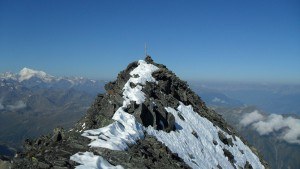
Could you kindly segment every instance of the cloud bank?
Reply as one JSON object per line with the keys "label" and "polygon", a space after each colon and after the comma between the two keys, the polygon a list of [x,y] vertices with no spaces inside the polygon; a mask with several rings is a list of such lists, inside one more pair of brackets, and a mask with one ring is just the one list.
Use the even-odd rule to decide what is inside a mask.
{"label": "cloud bank", "polygon": [[22,101],[17,101],[15,104],[11,105],[7,105],[7,108],[12,111],[13,111],[25,108],[27,106],[26,103],[25,103]]}
{"label": "cloud bank", "polygon": [[260,114],[257,110],[256,110],[252,112],[243,116],[243,118],[240,122],[241,125],[246,126],[247,126],[255,122],[256,122],[260,121],[264,119],[264,116]]}
{"label": "cloud bank", "polygon": [[250,125],[261,135],[266,135],[277,132],[276,133],[280,139],[284,140],[289,143],[293,143],[300,144],[300,119],[298,119],[291,117],[283,117],[282,115],[272,114],[266,117],[261,114],[256,110],[257,111],[255,111],[244,116],[240,122],[241,125],[246,126]]}

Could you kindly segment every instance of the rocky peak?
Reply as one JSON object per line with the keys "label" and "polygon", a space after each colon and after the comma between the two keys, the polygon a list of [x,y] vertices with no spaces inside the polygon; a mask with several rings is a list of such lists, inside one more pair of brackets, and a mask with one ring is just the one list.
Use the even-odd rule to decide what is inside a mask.
{"label": "rocky peak", "polygon": [[[105,85],[106,93],[99,95],[85,116],[69,131],[55,130],[54,135],[46,137],[34,142],[28,142],[26,151],[14,160],[15,167],[44,165],[50,167],[73,167],[79,165],[83,167],[92,167],[105,165],[107,167],[124,168],[204,168],[235,168],[239,167],[246,168],[266,168],[265,162],[246,145],[239,138],[232,128],[228,126],[221,116],[206,107],[205,103],[188,86],[187,82],[181,80],[165,66],[154,62],[151,57],[147,56],[144,61],[130,63],[127,68],[119,73],[116,80]],[[98,163],[86,163],[86,159],[97,159]],[[37,161],[33,162],[33,156]],[[53,159],[52,156],[58,157]]]}
{"label": "rocky peak", "polygon": [[[208,109],[205,104],[198,95],[193,92],[188,86],[187,82],[181,80],[171,71],[164,65],[155,63],[149,55],[144,59],[148,64],[152,64],[158,67],[159,69],[153,72],[152,76],[156,79],[157,83],[147,83],[144,85],[142,90],[145,95],[146,101],[138,106],[134,101],[127,107],[127,112],[134,115],[143,126],[153,126],[157,129],[167,130],[174,129],[174,125],[172,121],[173,116],[166,112],[165,107],[178,107],[180,101],[186,105],[192,105],[195,111],[202,116],[207,118],[211,121],[214,121],[218,126],[226,131],[230,134],[234,131],[231,127],[227,125],[220,115]],[[87,128],[94,128],[103,127],[101,124],[102,120],[97,121],[94,117],[100,114],[110,119],[111,119],[117,108],[121,106],[123,103],[122,93],[123,87],[130,77],[130,72],[138,66],[138,62],[133,62],[128,65],[126,69],[120,72],[116,80],[105,85],[107,93],[99,95],[93,106],[96,109],[90,109],[88,116],[84,121],[87,119],[93,119],[92,122],[86,122]],[[135,87],[135,84],[130,84],[134,87]]]}

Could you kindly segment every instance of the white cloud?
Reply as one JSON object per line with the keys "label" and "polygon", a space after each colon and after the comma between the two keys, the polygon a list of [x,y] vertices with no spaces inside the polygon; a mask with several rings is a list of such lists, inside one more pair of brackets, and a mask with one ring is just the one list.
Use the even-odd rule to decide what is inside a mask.
{"label": "white cloud", "polygon": [[280,115],[273,114],[269,115],[265,121],[260,121],[252,125],[261,135],[265,135],[269,134],[274,131],[277,131],[285,126],[286,126],[285,121],[284,121],[282,116]]}
{"label": "white cloud", "polygon": [[262,114],[261,114],[256,110],[252,112],[243,116],[242,120],[240,122],[241,125],[246,126],[247,126],[255,122],[257,122],[261,120],[263,120],[263,118],[264,118]]}
{"label": "white cloud", "polygon": [[15,104],[11,105],[7,105],[7,107],[8,109],[13,111],[16,110],[22,109],[26,107],[27,106],[26,103],[25,103],[22,101],[17,101]]}
{"label": "white cloud", "polygon": [[300,144],[300,119],[292,118],[294,117],[283,117],[282,115],[272,114],[268,116],[264,117],[265,116],[261,115],[257,110],[244,116],[242,120],[240,122],[243,126],[247,126],[250,125],[261,135],[267,135],[273,133],[278,134],[278,138],[284,140],[289,143],[293,143]]}
{"label": "white cloud", "polygon": [[212,102],[219,103],[225,103],[227,102],[217,97],[216,96],[213,100],[212,98]]}
{"label": "white cloud", "polygon": [[286,118],[281,115],[271,114],[273,115],[269,115],[266,121],[260,121],[252,125],[254,129],[258,131],[260,135],[267,135],[273,132],[277,132],[277,130],[280,134],[279,138],[280,138],[290,143],[296,143],[300,144],[300,120],[292,117],[286,117]]}

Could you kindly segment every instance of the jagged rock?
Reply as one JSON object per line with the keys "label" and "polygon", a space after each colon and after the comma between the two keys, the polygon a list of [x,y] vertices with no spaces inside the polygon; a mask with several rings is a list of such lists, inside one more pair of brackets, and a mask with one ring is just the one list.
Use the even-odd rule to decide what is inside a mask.
{"label": "jagged rock", "polygon": [[246,169],[253,169],[253,166],[252,168],[251,163],[250,165],[248,161],[247,161],[244,167]]}
{"label": "jagged rock", "polygon": [[224,154],[227,158],[228,156],[229,161],[233,164],[235,160],[234,157],[229,150],[225,149],[223,149]]}
{"label": "jagged rock", "polygon": [[[173,153],[164,145],[153,137],[145,133],[144,139],[137,140],[137,143],[132,145],[125,151],[117,151],[101,148],[95,148],[91,149],[88,145],[91,141],[87,138],[80,135],[84,130],[95,129],[103,127],[113,123],[112,118],[114,114],[123,104],[123,88],[125,84],[131,77],[129,73],[138,66],[138,62],[133,62],[124,70],[119,73],[116,80],[105,85],[106,93],[98,95],[94,102],[88,110],[85,116],[69,131],[65,131],[60,128],[55,129],[52,135],[42,137],[34,141],[27,140],[25,147],[25,151],[12,161],[15,168],[41,168],[45,167],[54,168],[73,168],[78,164],[70,160],[70,156],[78,152],[92,151],[95,155],[100,155],[113,165],[121,165],[125,168],[163,168],[167,169],[184,168],[189,168],[177,154]],[[162,130],[166,132],[176,131],[175,118],[173,114],[167,112],[165,108],[168,107],[177,108],[181,102],[187,105],[192,105],[195,112],[212,122],[213,124],[234,137],[236,134],[234,130],[226,124],[222,117],[212,110],[209,110],[199,96],[194,93],[188,86],[187,83],[181,80],[172,72],[163,65],[155,63],[149,55],[144,60],[160,68],[151,75],[158,83],[146,83],[142,88],[142,92],[147,96],[144,102],[139,104],[133,101],[124,109],[130,114],[134,116],[139,123],[146,127],[151,126],[157,130]],[[220,132],[219,136],[221,141],[225,144],[231,145],[233,142]],[[233,164],[235,158],[227,149],[223,149],[224,153]],[[192,131],[193,137],[203,137],[194,131]],[[219,145],[214,139],[213,145]],[[178,114],[179,117],[185,120],[183,116]],[[133,87],[138,84],[129,84]],[[245,164],[245,168],[250,166]],[[265,166],[268,166],[262,161]]]}
{"label": "jagged rock", "polygon": [[222,132],[218,132],[218,135],[220,139],[224,144],[228,145],[233,146],[233,143],[231,138],[227,138]]}
{"label": "jagged rock", "polygon": [[50,167],[50,165],[42,162],[39,162],[38,164],[38,168],[43,169],[51,168]]}
{"label": "jagged rock", "polygon": [[147,55],[145,59],[146,62],[152,64],[154,63],[153,58],[152,60],[151,56]]}
{"label": "jagged rock", "polygon": [[[52,139],[54,142],[58,142],[62,140],[64,136],[64,132],[63,128],[56,128],[53,130],[53,134]],[[37,141],[42,142],[40,140]]]}

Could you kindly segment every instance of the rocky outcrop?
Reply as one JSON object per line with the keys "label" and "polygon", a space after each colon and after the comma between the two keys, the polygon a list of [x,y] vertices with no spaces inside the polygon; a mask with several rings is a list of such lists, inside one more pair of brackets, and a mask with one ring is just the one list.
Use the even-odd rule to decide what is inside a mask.
{"label": "rocky outcrop", "polygon": [[[70,156],[78,152],[83,152],[90,151],[97,155],[100,155],[113,165],[121,165],[125,168],[189,168],[178,155],[173,153],[164,145],[153,137],[145,134],[144,139],[138,140],[136,144],[131,145],[126,151],[117,151],[101,148],[89,148],[89,139],[81,136],[81,134],[84,130],[101,128],[114,122],[112,118],[115,112],[122,106],[124,99],[122,94],[124,85],[131,77],[129,73],[138,66],[138,62],[132,62],[125,70],[120,72],[116,80],[105,85],[106,94],[99,94],[85,116],[69,131],[65,131],[61,128],[55,129],[53,133],[47,136],[43,136],[35,140],[27,140],[25,147],[25,151],[13,159],[13,168],[73,168],[78,164],[70,160]],[[237,135],[232,127],[227,125],[220,115],[211,110],[209,110],[199,96],[194,93],[188,86],[187,83],[181,80],[172,72],[163,65],[155,63],[149,56],[144,60],[160,68],[152,74],[157,83],[150,83],[146,82],[142,89],[146,99],[143,103],[130,102],[125,111],[135,117],[137,121],[145,127],[151,126],[155,129],[164,131],[168,133],[176,129],[174,116],[165,109],[167,107],[177,108],[181,102],[186,105],[192,105],[193,109],[202,117],[204,117],[224,131],[233,136]],[[231,145],[232,141],[220,133],[219,138],[224,144]],[[231,160],[233,160],[232,156],[228,150],[224,150],[224,154]],[[197,138],[202,136],[194,132],[193,135]],[[267,167],[266,163],[261,158],[261,162]],[[138,84],[131,83],[130,86],[134,87]],[[249,163],[246,168],[252,168]],[[182,120],[186,120],[181,116]]]}

